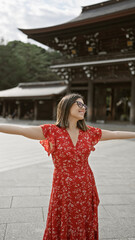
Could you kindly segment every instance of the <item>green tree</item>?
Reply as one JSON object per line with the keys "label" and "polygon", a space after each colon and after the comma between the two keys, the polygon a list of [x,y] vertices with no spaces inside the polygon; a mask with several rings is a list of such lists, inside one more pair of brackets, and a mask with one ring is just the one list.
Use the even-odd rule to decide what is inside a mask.
{"label": "green tree", "polygon": [[5,46],[1,40],[0,49],[0,90],[11,88],[16,86],[21,82],[28,82],[47,81],[58,80],[59,78],[56,74],[52,73],[49,67],[52,63],[52,61],[56,59],[61,57],[61,53],[54,51],[46,50],[33,44],[20,42],[21,41],[14,41],[10,42],[6,45]]}

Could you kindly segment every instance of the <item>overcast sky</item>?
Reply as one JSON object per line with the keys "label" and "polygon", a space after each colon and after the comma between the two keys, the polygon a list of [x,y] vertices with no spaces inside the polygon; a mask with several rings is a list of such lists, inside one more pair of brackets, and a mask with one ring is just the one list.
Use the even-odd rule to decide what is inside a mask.
{"label": "overcast sky", "polygon": [[81,12],[81,6],[90,5],[106,1],[108,0],[0,0],[0,38],[4,38],[6,44],[8,41],[19,40],[25,42],[35,43],[33,44],[39,45],[36,41],[31,40],[26,38],[28,37],[16,28],[21,28],[26,29],[52,26],[66,22],[78,16]]}

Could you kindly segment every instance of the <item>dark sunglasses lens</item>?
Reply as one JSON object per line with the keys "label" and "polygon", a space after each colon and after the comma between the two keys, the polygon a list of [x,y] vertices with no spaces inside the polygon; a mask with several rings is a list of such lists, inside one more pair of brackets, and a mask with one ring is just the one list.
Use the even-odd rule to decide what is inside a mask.
{"label": "dark sunglasses lens", "polygon": [[87,111],[87,106],[85,104],[84,108],[85,106],[85,111]]}
{"label": "dark sunglasses lens", "polygon": [[85,112],[87,110],[87,106],[86,105],[82,103],[77,101],[77,105],[81,108],[85,107]]}
{"label": "dark sunglasses lens", "polygon": [[78,105],[81,109],[83,106],[84,105],[80,102],[78,102]]}

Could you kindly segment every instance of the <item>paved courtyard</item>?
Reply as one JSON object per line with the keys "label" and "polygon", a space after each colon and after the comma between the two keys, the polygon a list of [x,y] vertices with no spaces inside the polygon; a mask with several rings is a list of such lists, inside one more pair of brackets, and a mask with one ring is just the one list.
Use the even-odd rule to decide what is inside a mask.
{"label": "paved courtyard", "polygon": [[[53,174],[53,165],[52,161],[38,141],[25,138],[21,136],[4,134],[0,133],[0,240],[42,240],[46,221]],[[89,163],[94,173],[100,200],[99,211],[99,230],[100,240],[110,239],[129,240],[135,239],[135,139],[130,139],[128,140],[112,140],[99,142],[96,146],[96,151],[91,153],[89,159]],[[118,129],[122,130],[135,131],[135,127],[125,126],[100,125],[101,124],[95,125],[93,123],[93,126],[101,127],[101,129]]]}

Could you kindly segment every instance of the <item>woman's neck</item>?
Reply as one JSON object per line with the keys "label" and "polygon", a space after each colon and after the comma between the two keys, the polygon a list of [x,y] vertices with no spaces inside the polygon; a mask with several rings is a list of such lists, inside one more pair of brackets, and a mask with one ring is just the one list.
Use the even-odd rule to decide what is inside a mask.
{"label": "woman's neck", "polygon": [[69,118],[68,121],[69,125],[68,128],[69,130],[73,130],[77,129],[77,120],[73,118]]}

